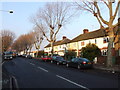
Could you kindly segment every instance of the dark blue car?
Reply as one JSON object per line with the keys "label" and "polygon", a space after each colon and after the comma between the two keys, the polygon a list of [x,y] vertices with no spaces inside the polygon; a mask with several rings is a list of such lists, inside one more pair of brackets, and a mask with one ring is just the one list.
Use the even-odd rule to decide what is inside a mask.
{"label": "dark blue car", "polygon": [[53,56],[51,62],[51,63],[56,62],[58,64],[56,65],[62,64],[66,64],[66,60],[64,60],[64,58],[60,56]]}
{"label": "dark blue car", "polygon": [[78,69],[85,68],[92,68],[93,65],[91,61],[85,58],[73,58],[72,60],[68,61],[67,62],[66,66],[69,67],[77,67]]}

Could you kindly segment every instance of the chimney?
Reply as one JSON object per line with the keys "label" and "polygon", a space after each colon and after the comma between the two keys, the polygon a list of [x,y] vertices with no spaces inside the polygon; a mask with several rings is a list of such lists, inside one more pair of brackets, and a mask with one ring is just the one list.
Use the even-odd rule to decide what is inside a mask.
{"label": "chimney", "polygon": [[88,29],[84,29],[83,32],[83,34],[88,33],[90,31]]}
{"label": "chimney", "polygon": [[66,36],[61,37],[64,39],[62,40],[66,39]]}

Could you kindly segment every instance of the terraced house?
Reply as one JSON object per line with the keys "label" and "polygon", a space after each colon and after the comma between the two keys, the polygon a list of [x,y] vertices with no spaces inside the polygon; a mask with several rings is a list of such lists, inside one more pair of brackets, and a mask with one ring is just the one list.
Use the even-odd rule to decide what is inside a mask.
{"label": "terraced house", "polygon": [[83,34],[81,34],[70,41],[69,45],[70,47],[69,48],[74,51],[77,52],[77,56],[80,56],[80,52],[82,48],[83,46],[84,48],[87,44],[91,43],[95,44],[101,49],[102,55],[105,55],[103,56],[107,55],[106,51],[107,53],[107,47],[109,39],[107,35],[104,31],[105,30],[101,30],[101,29],[90,32],[89,31],[88,29],[84,29],[83,32]]}
{"label": "terraced house", "polygon": [[[107,56],[107,50],[109,39],[109,38],[106,32],[105,33],[105,29],[107,31],[108,28],[104,29],[99,29],[91,32],[90,33],[88,29],[84,29],[83,32],[83,34],[80,34],[80,35],[76,37],[71,40],[70,40],[65,37],[63,37],[63,40],[58,41],[54,43],[54,53],[56,54],[60,54],[58,55],[64,56],[65,49],[66,50],[71,50],[76,52],[78,57],[79,55],[80,57],[80,53],[83,46],[84,48],[87,44],[91,43],[95,44],[99,47],[101,51],[101,55],[105,57],[103,58],[106,59],[105,56]],[[116,34],[115,34],[116,36],[115,41],[113,45],[114,49],[113,47],[113,56],[117,55],[116,56],[120,59],[120,30],[118,30],[118,25],[119,24],[115,25],[114,30]],[[45,52],[50,53],[51,51],[51,49],[50,44],[45,47]]]}
{"label": "terraced house", "polygon": [[[57,54],[61,56],[65,56],[64,55],[65,50],[69,49],[67,48],[67,44],[70,42],[70,38],[69,40],[66,36],[63,36],[62,40],[57,41],[52,45],[54,45],[53,49],[54,47],[54,54]],[[51,49],[52,49],[49,43],[47,46],[46,45],[44,51],[46,54],[47,52],[49,56],[51,53]]]}

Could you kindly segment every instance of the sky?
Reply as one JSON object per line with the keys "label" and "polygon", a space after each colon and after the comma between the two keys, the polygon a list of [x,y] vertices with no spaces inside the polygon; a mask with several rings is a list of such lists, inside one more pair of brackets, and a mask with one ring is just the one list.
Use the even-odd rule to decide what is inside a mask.
{"label": "sky", "polygon": [[[31,31],[33,27],[33,25],[30,21],[30,17],[36,14],[36,13],[41,6],[43,8],[46,3],[47,2],[0,2],[0,10],[4,10],[9,11],[7,10],[12,10],[15,12],[12,14],[4,12],[0,12],[0,19],[3,19],[0,22],[0,30],[7,29],[12,31],[15,32],[16,36],[17,37],[18,37],[23,34],[25,34]],[[66,36],[67,38],[72,39],[79,35],[83,33],[83,29],[89,29],[89,31],[93,31],[99,29],[99,24],[96,19],[93,15],[89,13],[83,12],[81,13],[80,11],[79,15],[78,15],[71,20],[70,21],[67,25],[65,25],[59,33],[57,37],[58,40],[62,39],[62,36]],[[108,18],[107,14],[106,16],[107,11],[104,10],[103,16],[104,14],[105,18]],[[46,46],[49,43],[45,42],[42,47]]]}

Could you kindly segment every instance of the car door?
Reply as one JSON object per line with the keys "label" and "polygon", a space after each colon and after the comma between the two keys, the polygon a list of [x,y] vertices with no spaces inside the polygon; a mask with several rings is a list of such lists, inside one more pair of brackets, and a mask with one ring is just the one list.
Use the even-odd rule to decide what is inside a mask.
{"label": "car door", "polygon": [[74,61],[74,65],[73,63],[74,67],[76,67],[78,66],[78,58],[75,58]]}
{"label": "car door", "polygon": [[58,57],[54,56],[53,59],[54,62],[57,62],[56,58]]}
{"label": "car door", "polygon": [[71,61],[71,66],[74,67],[76,66],[76,58],[73,58]]}

